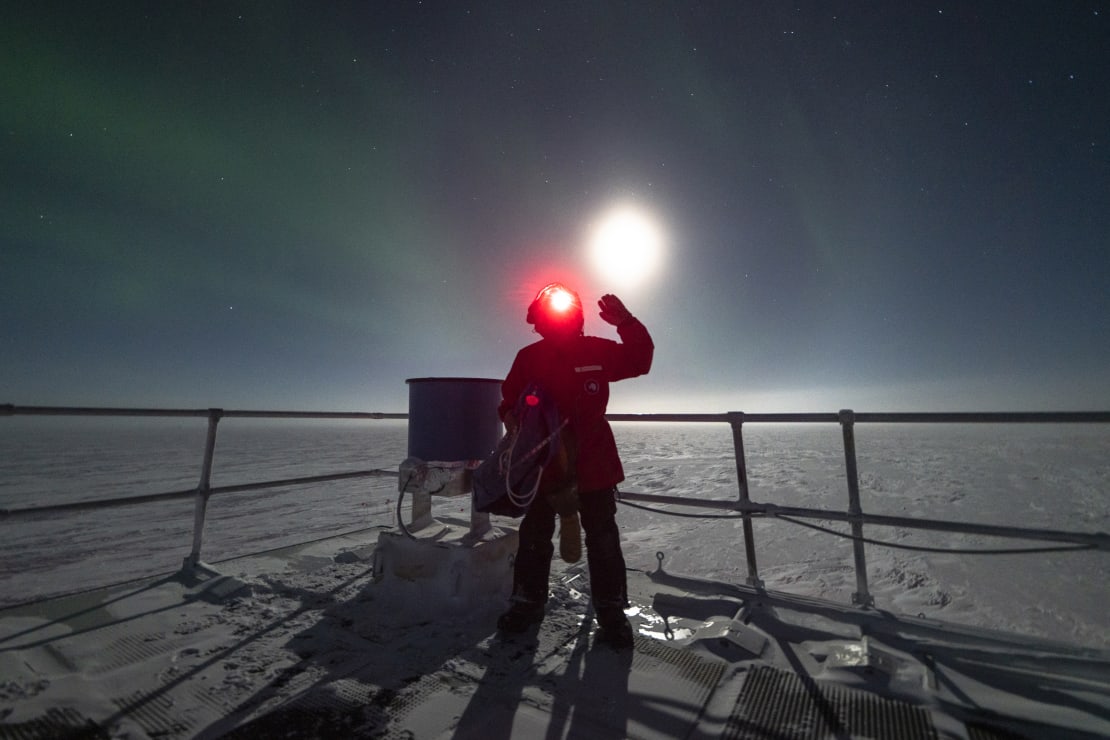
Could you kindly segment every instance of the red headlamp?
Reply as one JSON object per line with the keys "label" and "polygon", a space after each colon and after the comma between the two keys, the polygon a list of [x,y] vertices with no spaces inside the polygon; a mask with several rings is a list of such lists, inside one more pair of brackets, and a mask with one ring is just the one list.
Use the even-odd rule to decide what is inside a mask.
{"label": "red headlamp", "polygon": [[540,290],[529,307],[527,315],[527,323],[536,324],[541,315],[562,322],[574,315],[582,316],[581,302],[576,293],[559,283],[551,283]]}
{"label": "red headlamp", "polygon": [[570,292],[560,286],[556,286],[544,291],[544,301],[549,308],[555,311],[564,312],[572,306],[574,302],[574,297]]}

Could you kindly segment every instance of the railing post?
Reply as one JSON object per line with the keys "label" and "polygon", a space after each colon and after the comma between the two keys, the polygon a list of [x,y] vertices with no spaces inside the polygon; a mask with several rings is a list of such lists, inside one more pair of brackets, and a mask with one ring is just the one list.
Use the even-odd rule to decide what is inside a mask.
{"label": "railing post", "polygon": [[863,538],[863,524],[859,517],[862,513],[860,501],[857,464],[854,437],[854,410],[840,410],[839,420],[842,427],[848,488],[850,524],[853,538],[853,550],[857,590],[852,596],[853,604],[869,607],[874,605],[873,596],[869,594]]}
{"label": "railing post", "polygon": [[744,412],[728,412],[728,418],[732,432],[739,493],[739,504],[742,511],[742,523],[748,572],[747,584],[757,588],[762,588],[764,584],[758,575],[754,538],[754,533],[748,505],[750,501],[745,456],[742,433],[742,427],[744,420]]}
{"label": "railing post", "polygon": [[208,423],[206,444],[200,480],[197,487],[195,506],[193,540],[191,552],[184,560],[183,568],[187,570],[195,569],[200,563],[200,556],[206,513],[207,503],[211,493],[210,481],[216,440],[217,425],[223,413],[222,409],[210,408],[208,414]]}

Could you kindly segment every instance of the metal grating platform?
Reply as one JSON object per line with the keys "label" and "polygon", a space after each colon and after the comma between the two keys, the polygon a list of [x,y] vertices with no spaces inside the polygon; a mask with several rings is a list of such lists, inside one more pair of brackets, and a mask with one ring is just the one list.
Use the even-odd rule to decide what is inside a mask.
{"label": "metal grating platform", "polygon": [[1027,736],[1019,733],[977,722],[969,722],[966,727],[968,736],[968,740],[1028,740]]}
{"label": "metal grating platform", "polygon": [[767,666],[758,666],[748,674],[723,736],[732,740],[762,740],[771,737],[781,740],[821,740],[831,735],[837,736],[888,737],[903,740],[937,740],[938,735],[927,710],[907,703],[879,697],[868,692],[805,680],[794,673]]}
{"label": "metal grating platform", "polygon": [[0,739],[5,740],[108,740],[111,736],[108,731],[76,710],[51,708],[42,716],[24,723],[0,725]]}
{"label": "metal grating platform", "polygon": [[[727,665],[722,661],[672,647],[661,641],[637,637],[634,667],[646,671],[655,671],[662,670],[673,673],[675,678],[680,679],[693,685],[696,689],[699,704],[703,703],[708,694],[717,686]],[[649,657],[655,659],[661,666],[644,659]]]}
{"label": "metal grating platform", "polygon": [[374,737],[383,739],[413,737],[409,734],[394,731],[395,726],[419,706],[430,695],[445,688],[436,676],[425,676],[403,690],[384,689],[364,684],[352,679],[345,679],[316,687],[288,706],[281,707],[245,723],[221,736],[222,740],[253,740],[257,738]]}

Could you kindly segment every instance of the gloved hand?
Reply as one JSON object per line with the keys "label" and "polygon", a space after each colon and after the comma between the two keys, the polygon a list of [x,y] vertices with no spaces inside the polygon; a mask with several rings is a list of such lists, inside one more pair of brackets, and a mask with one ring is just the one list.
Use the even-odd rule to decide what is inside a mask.
{"label": "gloved hand", "polygon": [[606,294],[597,302],[600,309],[600,318],[611,325],[618,326],[625,321],[633,317],[632,315],[619,298],[611,294]]}

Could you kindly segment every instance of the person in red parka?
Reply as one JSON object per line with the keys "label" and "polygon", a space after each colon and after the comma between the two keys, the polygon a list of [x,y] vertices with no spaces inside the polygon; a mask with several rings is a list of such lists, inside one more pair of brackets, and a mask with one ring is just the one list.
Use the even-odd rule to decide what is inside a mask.
{"label": "person in red parka", "polygon": [[[611,382],[646,374],[651,368],[654,346],[649,333],[616,296],[607,293],[598,302],[601,319],[616,327],[622,342],[583,334],[584,316],[579,296],[564,286],[554,282],[540,290],[528,309],[527,320],[543,338],[519,351],[502,386],[502,401],[498,411],[510,431],[517,425],[513,412],[521,392],[533,381],[555,399],[561,418],[569,420],[563,435],[573,479],[569,487],[577,490],[577,500],[585,541],[594,612],[600,627],[598,639],[621,649],[633,646],[632,630],[623,610],[628,606],[625,566],[616,519],[616,487],[625,477],[613,434],[605,415]],[[497,621],[501,632],[522,632],[543,619],[547,600],[556,512],[552,497],[536,496],[520,524],[511,607]]]}

